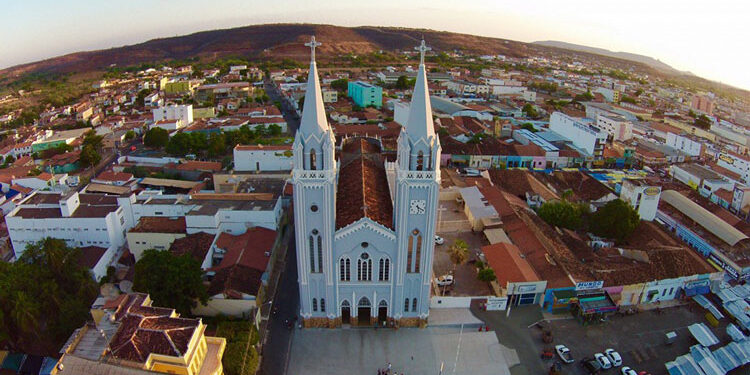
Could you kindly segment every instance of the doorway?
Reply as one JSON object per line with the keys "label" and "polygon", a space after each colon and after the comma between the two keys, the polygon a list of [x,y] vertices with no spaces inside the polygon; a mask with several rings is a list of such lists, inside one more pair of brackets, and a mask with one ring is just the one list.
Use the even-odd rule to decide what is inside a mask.
{"label": "doorway", "polygon": [[385,325],[387,321],[388,311],[387,303],[385,300],[381,300],[378,307],[378,324],[379,326],[383,326]]}
{"label": "doorway", "polygon": [[350,306],[349,302],[345,300],[345,301],[342,302],[341,307],[341,314],[342,324],[351,324],[351,317]]}
{"label": "doorway", "polygon": [[362,326],[371,324],[371,311],[372,307],[370,302],[367,297],[362,297],[358,304],[357,316],[358,320],[358,325]]}

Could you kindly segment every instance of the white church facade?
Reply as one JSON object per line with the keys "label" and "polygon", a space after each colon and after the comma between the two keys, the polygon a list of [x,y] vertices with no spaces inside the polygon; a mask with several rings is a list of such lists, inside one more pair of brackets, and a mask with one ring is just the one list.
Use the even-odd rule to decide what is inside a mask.
{"label": "white church facade", "polygon": [[314,39],[306,45],[311,47],[312,55],[301,123],[293,144],[294,164],[292,179],[294,186],[294,212],[300,298],[300,314],[305,327],[337,327],[343,324],[358,325],[418,326],[426,323],[429,312],[435,229],[440,177],[439,166],[441,147],[433,125],[424,61],[425,44],[418,47],[422,55],[408,119],[399,137],[396,162],[386,161],[382,154],[382,146],[378,139],[357,137],[343,139],[338,145],[326,117],[315,60],[315,47],[319,45]]}

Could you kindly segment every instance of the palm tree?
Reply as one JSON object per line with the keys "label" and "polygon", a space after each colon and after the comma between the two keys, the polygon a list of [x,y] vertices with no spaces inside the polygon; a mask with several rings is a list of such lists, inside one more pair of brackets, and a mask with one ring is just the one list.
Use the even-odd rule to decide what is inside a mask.
{"label": "palm tree", "polygon": [[37,318],[39,310],[38,304],[34,301],[24,292],[20,291],[15,293],[13,312],[12,312],[15,323],[19,330],[24,334],[33,333],[37,335],[37,329],[38,325]]}
{"label": "palm tree", "polygon": [[450,250],[450,257],[451,261],[454,265],[454,272],[458,265],[464,264],[468,261],[469,253],[468,248],[468,244],[463,240],[457,239],[451,247]]}

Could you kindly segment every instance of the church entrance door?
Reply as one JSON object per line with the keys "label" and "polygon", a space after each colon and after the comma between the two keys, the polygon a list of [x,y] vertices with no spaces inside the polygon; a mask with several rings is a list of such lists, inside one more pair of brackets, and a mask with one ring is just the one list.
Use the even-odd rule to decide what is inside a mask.
{"label": "church entrance door", "polygon": [[348,301],[343,301],[342,304],[341,310],[341,314],[342,324],[351,324],[351,315],[350,306]]}
{"label": "church entrance door", "polygon": [[382,326],[386,325],[388,312],[387,303],[384,299],[379,303],[378,310],[378,326]]}
{"label": "church entrance door", "polygon": [[370,302],[367,297],[362,297],[358,304],[357,316],[358,320],[358,326],[368,325],[372,324],[371,323],[371,311],[372,307]]}

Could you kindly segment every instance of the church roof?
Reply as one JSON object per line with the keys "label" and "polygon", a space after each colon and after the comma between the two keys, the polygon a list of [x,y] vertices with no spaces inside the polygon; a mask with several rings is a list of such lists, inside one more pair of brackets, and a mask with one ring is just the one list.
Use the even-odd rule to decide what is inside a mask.
{"label": "church roof", "polygon": [[336,207],[336,228],[340,229],[364,217],[368,218],[388,228],[393,229],[393,208],[387,179],[380,148],[364,138],[356,138],[347,142],[342,149],[342,165],[339,176]]}

